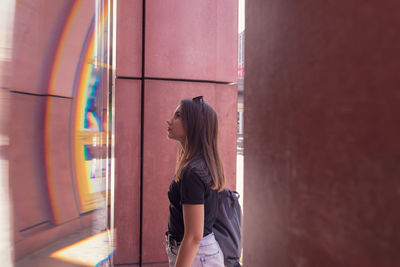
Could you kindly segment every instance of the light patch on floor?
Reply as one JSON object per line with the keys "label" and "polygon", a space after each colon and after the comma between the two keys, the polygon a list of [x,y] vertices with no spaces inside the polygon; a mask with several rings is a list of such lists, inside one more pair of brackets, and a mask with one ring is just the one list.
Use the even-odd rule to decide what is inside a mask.
{"label": "light patch on floor", "polygon": [[59,250],[51,254],[50,257],[60,260],[82,265],[89,266],[98,266],[108,259],[114,252],[115,248],[113,245],[113,231],[105,231],[100,233],[73,244],[69,246]]}

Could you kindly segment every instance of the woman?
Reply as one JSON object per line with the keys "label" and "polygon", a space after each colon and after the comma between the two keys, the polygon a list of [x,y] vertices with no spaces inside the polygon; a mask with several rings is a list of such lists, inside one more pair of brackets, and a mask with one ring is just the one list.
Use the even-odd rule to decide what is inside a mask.
{"label": "woman", "polygon": [[218,122],[216,113],[212,107],[203,101],[202,96],[191,99],[183,99],[176,109],[172,118],[168,122],[168,138],[180,142],[176,166],[175,176],[169,188],[168,195],[170,202],[170,212],[166,236],[167,250],[170,267],[207,266],[224,266],[223,254],[212,232],[212,227],[216,217],[217,209],[217,193],[223,188],[225,181],[222,163],[218,152],[217,139]]}

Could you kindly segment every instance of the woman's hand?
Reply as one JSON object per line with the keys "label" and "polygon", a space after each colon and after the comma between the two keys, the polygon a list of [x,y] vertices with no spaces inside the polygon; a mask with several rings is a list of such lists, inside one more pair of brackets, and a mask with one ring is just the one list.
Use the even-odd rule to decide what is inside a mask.
{"label": "woman's hand", "polygon": [[183,216],[185,229],[184,232],[184,236],[181,244],[179,250],[175,267],[189,267],[191,266],[199,247],[201,241],[203,237],[204,225],[204,204],[183,204]]}

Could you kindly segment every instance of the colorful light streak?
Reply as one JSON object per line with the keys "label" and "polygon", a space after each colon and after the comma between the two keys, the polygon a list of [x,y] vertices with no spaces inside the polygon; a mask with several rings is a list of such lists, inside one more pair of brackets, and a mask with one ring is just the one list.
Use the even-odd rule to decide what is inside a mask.
{"label": "colorful light streak", "polygon": [[[62,207],[58,207],[56,199],[56,180],[54,174],[52,157],[51,119],[51,115],[54,114],[54,104],[51,98],[48,98],[47,102],[45,118],[45,153],[46,175],[48,186],[50,199],[50,203],[52,211],[54,221],[57,225],[60,221],[60,208]],[[63,52],[65,45],[67,39],[71,32],[72,24],[76,16],[79,7],[83,0],[77,0],[72,7],[67,19],[59,42],[56,51],[53,64],[50,78],[48,86],[48,94],[51,95],[54,93],[54,86],[55,82],[61,62],[61,56]]]}
{"label": "colorful light streak", "polygon": [[[102,122],[99,115],[93,108],[95,107],[94,102],[97,97],[103,81],[104,71],[103,66],[107,64],[95,60],[97,56],[95,53],[96,42],[98,42],[97,47],[105,47],[100,44],[104,38],[104,30],[100,30],[95,34],[96,23],[92,23],[91,33],[91,37],[88,48],[83,58],[84,60],[82,67],[77,94],[77,105],[75,110],[74,133],[74,148],[75,164],[81,177],[94,178],[93,173],[95,173],[92,168],[94,163],[100,164],[99,168],[102,168],[100,161],[94,161],[90,164],[84,161],[82,142],[77,140],[82,140],[83,136],[91,137],[83,132],[92,132],[98,136],[93,136],[92,141],[94,145],[101,149],[102,144],[106,143],[106,137],[107,129],[105,129],[106,121]],[[97,208],[95,202],[96,196],[92,194],[99,191],[93,187],[93,183],[88,180],[79,179],[80,203],[83,212],[92,209]],[[108,5],[106,4],[99,15],[97,29],[106,29],[108,9]],[[98,199],[102,199],[100,196]]]}
{"label": "colorful light streak", "polygon": [[[94,34],[95,25],[94,20],[96,13],[93,17],[82,45],[80,58],[76,70],[73,92],[73,100],[76,102],[75,109],[71,111],[71,137],[72,164],[69,168],[76,168],[76,183],[78,191],[77,196],[79,198],[80,212],[86,212],[95,208],[97,205],[88,205],[87,203],[96,203],[95,199],[100,197],[90,196],[91,192],[95,192],[88,181],[82,178],[82,173],[86,173],[86,177],[89,177],[91,171],[85,163],[85,153],[84,146],[76,140],[80,138],[79,135],[84,132],[89,132],[97,136],[97,140],[101,143],[105,136],[106,119],[102,122],[97,109],[92,107],[97,96],[102,77],[104,67],[108,68],[107,64],[102,62],[97,62],[94,53],[94,48],[97,42],[102,42],[104,37],[103,34],[106,27],[108,10],[108,1],[105,1],[104,7],[99,15],[99,25],[97,25],[101,34]],[[52,142],[57,141],[51,138],[52,131],[51,118],[55,108],[53,100],[49,97],[47,103],[45,125],[46,172],[52,211],[55,223],[59,221],[61,212],[56,200],[57,196],[55,191],[57,181],[53,167]],[[64,52],[66,43],[70,38],[74,39],[73,30],[74,20],[76,20],[79,9],[83,7],[82,3],[87,0],[76,0],[73,5],[63,30],[55,55],[48,87],[48,95],[54,95],[57,77],[61,74],[60,68],[66,59],[62,55]],[[73,113],[76,117],[72,117]],[[94,136],[86,136],[90,138]]]}

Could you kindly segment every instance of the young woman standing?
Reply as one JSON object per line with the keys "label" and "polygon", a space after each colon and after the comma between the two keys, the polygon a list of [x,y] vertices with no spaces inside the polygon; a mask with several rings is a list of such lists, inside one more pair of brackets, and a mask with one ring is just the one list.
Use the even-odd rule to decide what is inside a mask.
{"label": "young woman standing", "polygon": [[225,182],[223,167],[219,155],[217,142],[218,134],[218,124],[216,112],[210,105],[203,101],[202,96],[191,99],[182,99],[171,119],[167,121],[168,127],[168,138],[179,141],[180,145],[177,158],[175,175],[169,188],[168,195],[170,202],[169,210],[168,231],[166,235],[166,244],[170,267],[224,266],[224,261],[222,251],[212,232],[212,227],[217,214],[218,191],[222,190]]}

